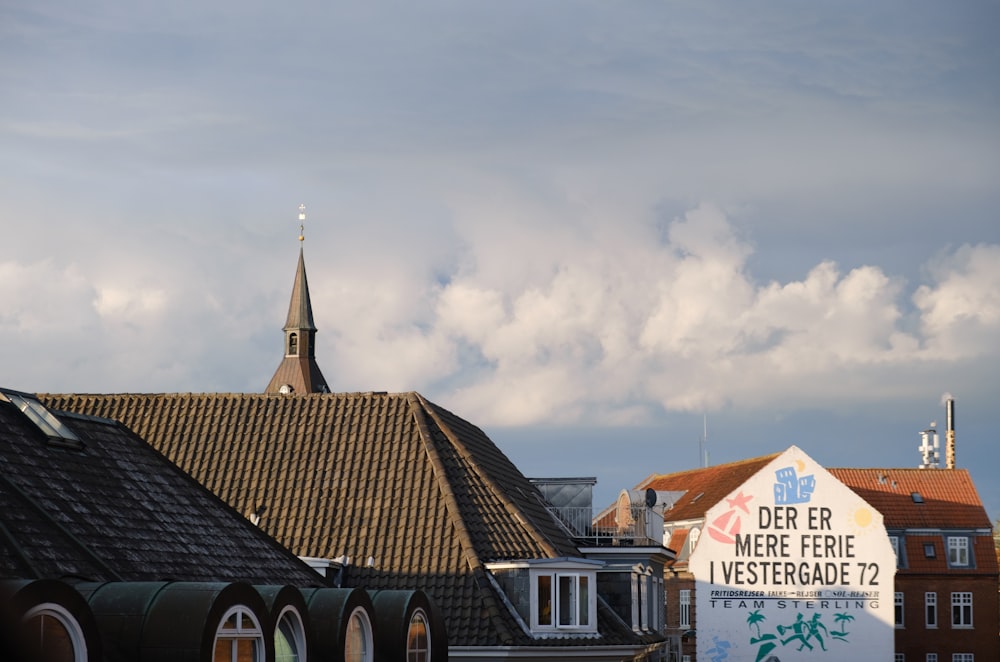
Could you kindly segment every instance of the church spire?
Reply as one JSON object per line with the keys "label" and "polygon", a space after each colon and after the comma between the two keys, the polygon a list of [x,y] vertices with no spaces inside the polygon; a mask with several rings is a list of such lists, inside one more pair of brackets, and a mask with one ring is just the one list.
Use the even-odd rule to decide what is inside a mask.
{"label": "church spire", "polygon": [[306,272],[303,247],[304,233],[305,208],[302,204],[299,208],[300,232],[300,252],[286,321],[284,327],[284,357],[266,389],[265,393],[305,393],[328,392],[329,388],[315,359],[315,337],[317,330],[314,322]]}

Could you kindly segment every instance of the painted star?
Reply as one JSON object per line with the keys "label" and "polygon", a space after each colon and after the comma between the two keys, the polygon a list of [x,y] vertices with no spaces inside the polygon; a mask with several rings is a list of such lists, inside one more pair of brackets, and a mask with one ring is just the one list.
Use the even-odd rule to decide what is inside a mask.
{"label": "painted star", "polygon": [[737,495],[737,496],[731,499],[726,499],[728,505],[733,508],[741,508],[744,512],[749,513],[747,505],[748,502],[753,499],[753,496],[744,496],[741,490]]}

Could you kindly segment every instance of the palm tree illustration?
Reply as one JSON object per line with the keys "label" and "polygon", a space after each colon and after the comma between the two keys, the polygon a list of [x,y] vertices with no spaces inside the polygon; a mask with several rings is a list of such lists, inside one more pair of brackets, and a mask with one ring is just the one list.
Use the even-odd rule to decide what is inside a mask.
{"label": "palm tree illustration", "polygon": [[834,619],[836,623],[841,623],[842,631],[831,631],[830,635],[834,638],[845,640],[847,635],[846,626],[847,623],[854,620],[853,616],[844,612],[835,614]]}
{"label": "palm tree illustration", "polygon": [[760,623],[765,620],[766,617],[758,610],[754,610],[753,612],[749,613],[747,619],[748,627],[755,627],[756,629],[758,640],[761,634],[760,631]]}
{"label": "palm tree illustration", "polygon": [[748,627],[752,627],[756,629],[757,637],[750,640],[751,644],[755,644],[763,640],[775,639],[775,635],[771,634],[761,635],[760,625],[766,618],[759,610],[755,610],[749,613],[747,619]]}

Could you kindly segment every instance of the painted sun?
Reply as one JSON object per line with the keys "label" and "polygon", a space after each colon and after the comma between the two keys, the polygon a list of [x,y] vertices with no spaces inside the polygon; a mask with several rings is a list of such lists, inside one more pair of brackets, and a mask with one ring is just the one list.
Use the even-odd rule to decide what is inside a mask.
{"label": "painted sun", "polygon": [[849,516],[850,524],[859,532],[865,532],[871,525],[874,519],[872,512],[869,508],[863,507],[852,512]]}

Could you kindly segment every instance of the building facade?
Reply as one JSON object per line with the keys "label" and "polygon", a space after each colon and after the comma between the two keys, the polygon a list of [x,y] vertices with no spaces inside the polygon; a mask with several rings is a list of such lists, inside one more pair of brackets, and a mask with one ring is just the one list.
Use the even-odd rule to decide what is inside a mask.
{"label": "building facade", "polygon": [[[1000,620],[998,567],[991,524],[967,471],[960,469],[875,469],[829,468],[830,474],[879,512],[891,543],[898,552],[893,595],[894,659],[898,662],[970,662],[1000,659]],[[706,516],[710,510],[778,456],[771,455],[676,473],[651,475],[635,487],[680,493],[664,516],[664,543],[677,554],[665,574],[665,609],[670,659],[680,662],[697,660],[698,613],[696,580],[690,566],[691,554],[706,533]]]}

